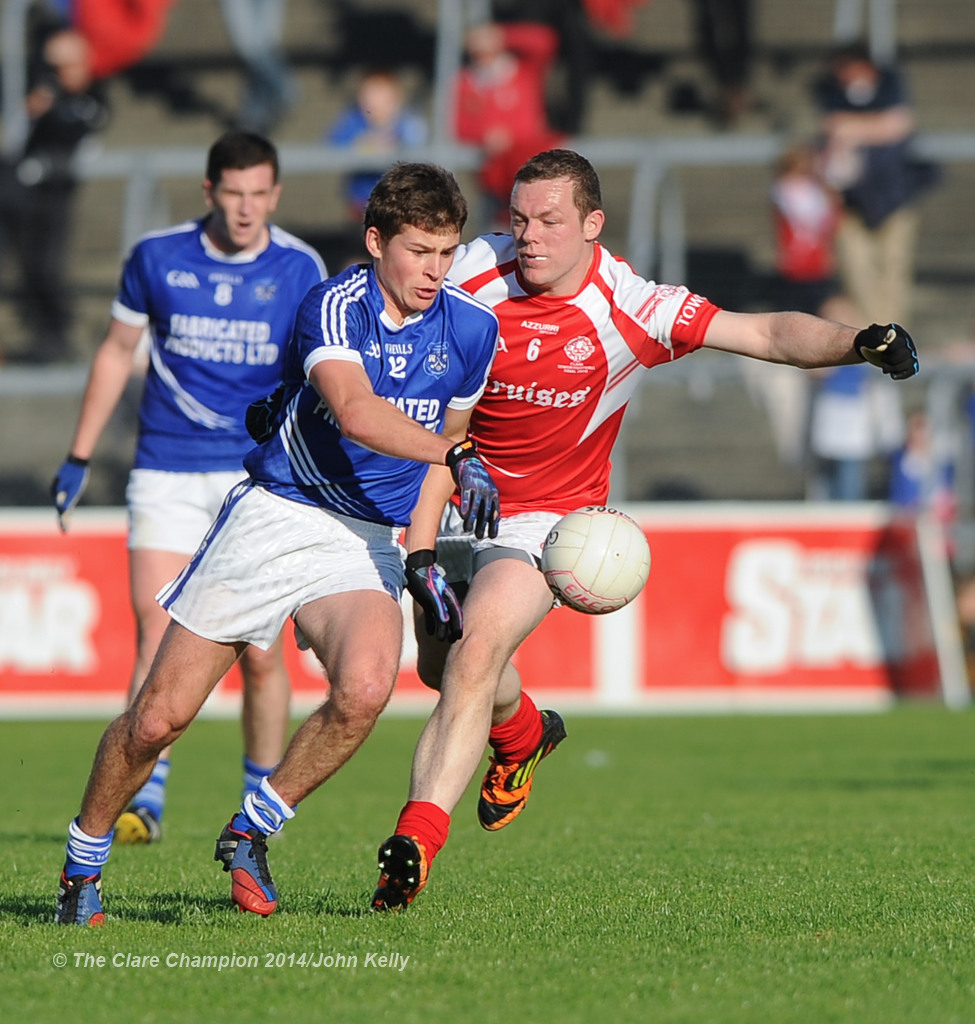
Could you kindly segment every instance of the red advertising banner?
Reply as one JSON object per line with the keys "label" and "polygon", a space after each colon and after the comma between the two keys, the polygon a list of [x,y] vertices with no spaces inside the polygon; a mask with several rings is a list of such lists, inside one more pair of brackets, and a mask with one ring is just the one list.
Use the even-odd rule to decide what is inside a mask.
{"label": "red advertising banner", "polygon": [[914,521],[891,521],[885,512],[817,510],[804,506],[795,511],[686,510],[674,519],[642,518],[655,557],[641,615],[647,650],[641,691],[659,695],[694,692],[716,699],[744,695],[756,703],[766,694],[843,697],[883,700],[896,695],[939,695],[941,688],[940,670]]}
{"label": "red advertising banner", "polygon": [[[943,599],[950,585],[944,551],[924,538],[915,521],[893,521],[884,506],[713,505],[699,504],[622,506],[645,528],[653,561],[647,587],[630,606],[606,616],[589,616],[563,608],[553,612],[515,655],[526,688],[542,703],[594,712],[882,708],[902,696],[944,697],[957,706],[969,700],[955,624],[943,620],[953,612]],[[50,511],[0,512],[0,716],[107,716],[122,708],[134,657],[134,624],[129,602],[124,512],[77,510],[69,533],[61,534]],[[299,652],[289,637],[287,654],[297,712],[317,705],[327,692],[319,665],[311,652]],[[429,709],[436,697],[422,686],[415,673],[415,641],[405,628],[403,664],[391,707],[403,711]],[[207,714],[235,714],[239,708],[239,674],[231,673],[207,703]]]}

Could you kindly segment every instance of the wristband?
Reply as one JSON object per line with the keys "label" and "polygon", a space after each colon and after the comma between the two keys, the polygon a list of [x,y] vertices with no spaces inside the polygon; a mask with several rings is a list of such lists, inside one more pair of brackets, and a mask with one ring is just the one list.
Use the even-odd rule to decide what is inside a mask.
{"label": "wristband", "polygon": [[81,458],[69,453],[65,461],[70,464],[78,466],[83,468],[88,466],[90,460],[87,458]]}
{"label": "wristband", "polygon": [[436,563],[437,554],[435,549],[420,549],[407,555],[405,561],[405,567],[407,571],[413,571],[431,566]]}
{"label": "wristband", "polygon": [[445,460],[445,465],[452,469],[461,461],[476,454],[476,443],[469,438],[464,441],[457,444],[446,453]]}

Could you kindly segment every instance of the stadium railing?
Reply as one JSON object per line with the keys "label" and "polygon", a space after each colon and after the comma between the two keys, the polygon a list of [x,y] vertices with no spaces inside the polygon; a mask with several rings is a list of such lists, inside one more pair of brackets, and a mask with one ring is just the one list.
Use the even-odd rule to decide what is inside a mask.
{"label": "stadium railing", "polygon": [[[725,134],[695,137],[615,138],[580,136],[568,143],[601,169],[631,169],[627,243],[624,255],[639,273],[671,282],[686,279],[684,203],[677,171],[690,167],[770,166],[790,140],[785,134]],[[148,223],[157,208],[158,183],[167,179],[198,179],[201,170],[199,147],[137,147],[99,151],[79,160],[79,176],[93,180],[119,180],[125,182],[119,253],[124,253],[144,231],[155,225]],[[434,160],[456,172],[475,171],[482,160],[478,149],[446,141],[435,142],[421,149],[403,149],[392,155],[367,155],[344,148],[312,144],[282,144],[278,150],[289,175],[323,173],[338,174],[361,169],[386,169],[394,159]],[[914,142],[917,155],[942,163],[975,162],[975,132],[921,133]]]}

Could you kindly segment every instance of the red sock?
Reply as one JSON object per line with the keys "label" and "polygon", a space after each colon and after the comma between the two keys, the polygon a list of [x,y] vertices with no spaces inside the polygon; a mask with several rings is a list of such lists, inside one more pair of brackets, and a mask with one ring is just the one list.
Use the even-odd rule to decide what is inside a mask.
{"label": "red sock", "polygon": [[425,847],[428,865],[432,860],[447,841],[450,823],[450,815],[435,803],[410,800],[402,809],[396,827],[396,834],[411,836]]}
{"label": "red sock", "polygon": [[540,713],[530,696],[522,691],[518,710],[504,722],[492,727],[489,734],[489,741],[499,762],[509,764],[526,759],[538,746],[541,741],[543,726]]}

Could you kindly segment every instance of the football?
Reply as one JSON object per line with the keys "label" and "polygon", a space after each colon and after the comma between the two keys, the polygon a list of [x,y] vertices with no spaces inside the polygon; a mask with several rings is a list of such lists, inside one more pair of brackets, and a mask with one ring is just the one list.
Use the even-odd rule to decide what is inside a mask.
{"label": "football", "polygon": [[586,506],[565,515],[550,530],[542,549],[541,567],[549,586],[562,603],[578,611],[590,614],[605,614],[622,608],[637,596],[647,581],[651,560],[649,546],[643,531],[632,518],[617,510],[606,506]]}

